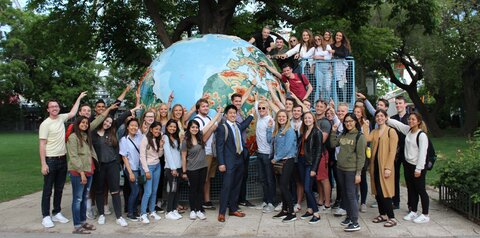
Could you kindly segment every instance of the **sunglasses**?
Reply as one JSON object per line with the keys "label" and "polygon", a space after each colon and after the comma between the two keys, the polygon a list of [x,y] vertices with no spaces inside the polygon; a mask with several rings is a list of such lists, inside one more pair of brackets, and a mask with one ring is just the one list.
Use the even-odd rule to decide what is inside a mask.
{"label": "sunglasses", "polygon": [[298,40],[291,40],[288,42],[296,42]]}
{"label": "sunglasses", "polygon": [[266,107],[258,107],[258,110],[266,110]]}

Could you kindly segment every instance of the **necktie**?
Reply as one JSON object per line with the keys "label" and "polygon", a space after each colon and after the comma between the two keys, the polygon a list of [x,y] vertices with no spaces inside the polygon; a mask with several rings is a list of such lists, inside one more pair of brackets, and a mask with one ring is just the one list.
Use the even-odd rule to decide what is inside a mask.
{"label": "necktie", "polygon": [[236,150],[237,154],[241,154],[242,150],[241,147],[241,134],[240,136],[239,130],[235,122],[234,126],[235,132],[235,138]]}

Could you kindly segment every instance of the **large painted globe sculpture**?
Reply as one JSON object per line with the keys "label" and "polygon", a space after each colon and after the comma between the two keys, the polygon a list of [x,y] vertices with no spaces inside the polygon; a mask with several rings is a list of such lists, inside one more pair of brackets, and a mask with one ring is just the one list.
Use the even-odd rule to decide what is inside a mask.
{"label": "large painted globe sculpture", "polygon": [[[189,109],[195,104],[197,100],[203,97],[209,101],[210,107],[210,114],[214,115],[216,106],[224,107],[230,103],[230,96],[235,93],[245,94],[254,78],[257,82],[257,86],[253,90],[257,92],[259,96],[269,98],[267,85],[268,81],[275,82],[274,78],[265,68],[258,65],[259,61],[264,61],[273,66],[272,62],[258,49],[247,42],[235,36],[231,36],[215,34],[209,34],[180,41],[167,48],[155,59],[141,78],[140,87],[141,102],[145,109],[156,108],[162,103],[167,102],[170,94],[174,93],[173,105],[178,103]],[[254,98],[250,96],[241,109],[245,115],[254,103]],[[249,133],[248,142],[255,141],[253,133]]]}

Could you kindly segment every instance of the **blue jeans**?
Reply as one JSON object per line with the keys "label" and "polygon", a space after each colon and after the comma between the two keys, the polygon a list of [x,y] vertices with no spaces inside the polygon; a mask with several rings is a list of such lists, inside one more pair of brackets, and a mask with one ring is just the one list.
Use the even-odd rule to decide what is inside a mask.
{"label": "blue jeans", "polygon": [[146,182],[144,185],[144,193],[142,198],[141,207],[141,215],[146,214],[147,209],[147,205],[150,212],[155,212],[156,196],[159,182],[161,173],[160,168],[160,163],[159,163],[155,165],[148,165],[151,177],[150,179],[146,180]]}
{"label": "blue jeans", "polygon": [[126,180],[127,178],[130,184],[130,194],[128,198],[128,214],[129,216],[133,216],[136,210],[137,204],[137,200],[139,192],[139,189],[138,178],[140,175],[140,171],[138,170],[133,170],[132,172],[135,176],[135,180],[136,181],[132,182],[129,180],[129,175],[128,170],[125,169],[124,171],[125,177]]}
{"label": "blue jeans", "polygon": [[70,178],[72,187],[72,215],[73,219],[74,227],[79,227],[86,222],[86,206],[87,196],[90,190],[92,182],[92,176],[87,176],[87,184],[81,184],[81,176],[74,176],[70,174]]}
{"label": "blue jeans", "polygon": [[270,155],[268,154],[257,153],[258,170],[261,184],[262,184],[263,192],[263,201],[268,204],[268,203],[272,203],[273,205],[276,190],[275,177],[274,178],[273,166],[271,162]]}
{"label": "blue jeans", "polygon": [[316,202],[315,199],[312,188],[313,188],[313,182],[315,181],[316,177],[311,177],[310,174],[312,165],[307,165],[304,157],[298,157],[298,168],[300,175],[300,177],[304,185],[304,189],[305,195],[307,202],[307,207],[313,210],[314,213],[318,212],[318,207]]}
{"label": "blue jeans", "polygon": [[52,214],[55,215],[61,211],[61,203],[64,185],[66,180],[67,170],[67,165],[66,156],[62,159],[46,159],[46,163],[49,168],[49,174],[42,176],[44,177],[44,181],[42,197],[41,205],[42,209],[42,213],[43,217],[50,216],[50,200],[52,193],[52,188],[54,188],[54,192],[53,207]]}

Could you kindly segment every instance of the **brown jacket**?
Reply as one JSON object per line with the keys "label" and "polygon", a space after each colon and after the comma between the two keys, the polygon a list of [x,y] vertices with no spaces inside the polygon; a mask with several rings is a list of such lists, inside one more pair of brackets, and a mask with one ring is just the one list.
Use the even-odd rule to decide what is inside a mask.
{"label": "brown jacket", "polygon": [[[375,129],[369,134],[369,128],[365,125],[363,128],[366,140],[371,143],[372,153],[371,157],[372,163],[370,163],[370,173],[372,189],[372,194],[376,195],[376,191],[374,179],[374,164],[373,162],[378,151],[378,160],[380,179],[380,183],[384,197],[389,199],[395,195],[395,171],[394,166],[396,154],[397,150],[398,138],[396,131],[390,127],[386,127],[382,135],[379,135],[380,129]],[[391,172],[390,177],[386,178],[384,176],[384,170],[388,168]]]}

